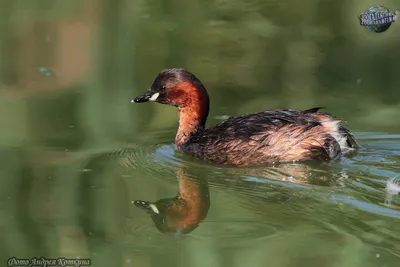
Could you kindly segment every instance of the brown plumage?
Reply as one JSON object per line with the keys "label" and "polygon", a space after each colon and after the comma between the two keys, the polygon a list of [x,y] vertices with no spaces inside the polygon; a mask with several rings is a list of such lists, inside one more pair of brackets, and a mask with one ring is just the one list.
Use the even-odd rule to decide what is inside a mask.
{"label": "brown plumage", "polygon": [[339,158],[343,155],[355,150],[358,146],[354,138],[349,131],[330,115],[318,112],[319,107],[301,111],[297,110],[273,110],[232,117],[209,128],[204,128],[209,110],[209,98],[205,87],[194,75],[183,69],[166,69],[159,74],[150,89],[145,93],[135,98],[132,102],[142,102],[153,101],[178,107],[180,117],[178,131],[175,140],[176,147],[183,152],[214,163],[245,166],[250,165],[268,164],[312,160],[331,160]]}

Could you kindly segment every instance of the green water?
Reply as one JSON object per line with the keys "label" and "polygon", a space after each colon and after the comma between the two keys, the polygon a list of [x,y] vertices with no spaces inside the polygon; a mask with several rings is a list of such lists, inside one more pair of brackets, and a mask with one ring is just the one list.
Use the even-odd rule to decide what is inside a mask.
{"label": "green water", "polygon": [[[400,198],[396,190],[396,177],[400,180],[400,77],[398,73],[400,28],[397,22],[385,33],[375,34],[358,25],[357,16],[375,2],[363,1],[220,1],[119,1],[98,1],[1,1],[0,64],[0,259],[5,267],[8,258],[57,257],[92,259],[92,266],[194,266],[270,266],[285,267],[300,266],[317,267],[398,266],[400,258]],[[176,108],[155,104],[131,104],[130,99],[148,88],[159,71],[167,67],[186,67],[203,81],[211,96],[210,126],[227,116],[278,108],[297,108],[326,107],[326,111],[345,121],[362,147],[356,156],[332,164],[288,165],[271,168],[231,168],[211,165],[174,151],[173,142],[177,126]],[[175,197],[183,180],[202,184],[202,197],[211,201],[207,215],[197,228],[185,235],[160,233],[149,216],[133,204],[135,200],[155,201]],[[393,10],[400,9],[398,1],[378,1]]]}

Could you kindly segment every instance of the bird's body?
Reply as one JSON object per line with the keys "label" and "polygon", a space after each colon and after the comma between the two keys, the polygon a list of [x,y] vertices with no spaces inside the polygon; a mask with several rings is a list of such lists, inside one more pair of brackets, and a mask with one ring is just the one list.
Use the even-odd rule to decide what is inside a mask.
{"label": "bird's body", "polygon": [[338,158],[343,154],[353,150],[356,144],[354,139],[347,129],[340,125],[340,121],[333,119],[330,115],[317,112],[318,108],[304,111],[292,110],[274,110],[232,117],[213,126],[193,134],[189,141],[181,146],[181,151],[214,163],[238,165],[256,165],[266,163],[277,163],[310,160],[316,159],[323,160],[330,160]]}
{"label": "bird's body", "polygon": [[349,131],[330,115],[318,112],[319,108],[314,108],[306,110],[273,110],[232,117],[206,129],[205,125],[209,110],[209,99],[207,91],[201,82],[194,75],[183,69],[168,69],[163,71],[158,75],[149,91],[135,98],[133,102],[142,102],[153,101],[178,107],[180,117],[178,130],[175,140],[176,148],[185,153],[213,163],[243,166],[314,160],[334,160],[357,148],[357,143]]}

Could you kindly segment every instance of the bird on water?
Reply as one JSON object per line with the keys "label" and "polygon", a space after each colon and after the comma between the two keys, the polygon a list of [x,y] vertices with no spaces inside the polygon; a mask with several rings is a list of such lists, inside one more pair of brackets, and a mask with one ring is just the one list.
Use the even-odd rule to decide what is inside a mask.
{"label": "bird on water", "polygon": [[209,112],[210,102],[208,93],[201,81],[193,74],[183,68],[172,68],[161,71],[157,76],[149,90],[133,99],[133,103],[154,102],[170,105],[177,107],[179,112],[179,125],[175,140],[176,148],[184,153],[213,163],[240,166],[271,164],[315,160],[329,161],[337,159],[357,149],[358,145],[355,139],[348,129],[341,125],[341,121],[334,119],[331,115],[319,112],[319,108],[313,108],[305,110],[293,110],[289,109],[271,110],[231,117],[206,129],[206,122]]}

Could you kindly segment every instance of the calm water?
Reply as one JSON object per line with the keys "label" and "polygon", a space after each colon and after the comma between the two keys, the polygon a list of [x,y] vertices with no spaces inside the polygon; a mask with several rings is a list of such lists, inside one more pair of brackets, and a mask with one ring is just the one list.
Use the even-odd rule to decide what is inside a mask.
{"label": "calm water", "polygon": [[[359,26],[356,16],[372,4],[368,1],[359,1],[355,4],[335,1],[200,1],[102,1],[30,1],[2,1],[0,60],[0,159],[0,260],[5,263],[8,258],[57,257],[92,259],[92,266],[209,266],[272,266],[283,267],[306,266],[313,267],[400,266],[400,94],[397,67],[400,57],[399,25],[395,24],[384,34],[374,34]],[[166,67],[186,67],[203,81],[211,96],[209,126],[228,116],[276,108],[306,108],[323,105],[328,112],[345,121],[362,147],[355,157],[332,163],[292,164],[273,167],[235,168],[211,165],[174,151],[173,142],[177,126],[176,108],[154,104],[130,104],[131,99],[148,88],[159,71]],[[190,210],[205,218],[196,225],[185,217],[185,209],[174,216],[194,228],[187,233],[162,233],[148,214],[135,205],[135,200],[157,202],[160,206],[172,204],[176,195],[188,191],[197,195]],[[384,1],[388,9],[400,9],[398,1]],[[164,225],[173,225],[174,217],[164,217]]]}

